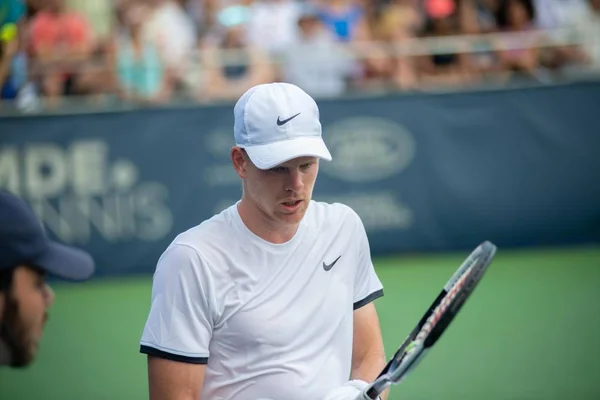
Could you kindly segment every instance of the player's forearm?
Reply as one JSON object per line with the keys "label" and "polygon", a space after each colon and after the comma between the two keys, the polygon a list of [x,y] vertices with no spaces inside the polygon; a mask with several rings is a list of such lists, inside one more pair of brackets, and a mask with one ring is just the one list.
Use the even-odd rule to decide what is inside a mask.
{"label": "player's forearm", "polygon": [[[351,377],[353,379],[359,379],[370,383],[375,380],[381,371],[385,367],[386,361],[384,350],[374,350],[364,354],[353,362]],[[382,400],[387,399],[387,390],[381,397]]]}
{"label": "player's forearm", "polygon": [[352,373],[352,379],[360,379],[369,382],[373,381],[381,371],[385,365],[385,353],[381,350],[373,350],[373,351],[366,353],[353,362]]}

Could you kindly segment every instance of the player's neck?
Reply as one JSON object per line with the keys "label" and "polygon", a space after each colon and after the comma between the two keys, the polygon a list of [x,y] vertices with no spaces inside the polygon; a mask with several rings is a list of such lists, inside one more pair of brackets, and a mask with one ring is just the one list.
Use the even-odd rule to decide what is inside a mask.
{"label": "player's neck", "polygon": [[248,199],[242,198],[238,205],[238,212],[245,226],[255,235],[268,242],[275,244],[282,244],[291,240],[295,235],[298,229],[299,224],[284,224],[269,217],[257,207]]}

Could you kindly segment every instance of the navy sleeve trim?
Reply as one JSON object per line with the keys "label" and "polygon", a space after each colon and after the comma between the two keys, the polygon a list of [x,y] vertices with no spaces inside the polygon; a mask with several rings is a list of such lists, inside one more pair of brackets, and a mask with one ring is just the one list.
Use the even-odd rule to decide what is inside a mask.
{"label": "navy sleeve trim", "polygon": [[141,345],[140,348],[140,353],[154,356],[174,361],[193,364],[207,364],[209,358],[205,357],[194,357],[184,356],[176,354],[166,352],[149,346]]}
{"label": "navy sleeve trim", "polygon": [[353,307],[354,311],[377,299],[383,296],[383,288],[372,293],[363,299],[354,303]]}

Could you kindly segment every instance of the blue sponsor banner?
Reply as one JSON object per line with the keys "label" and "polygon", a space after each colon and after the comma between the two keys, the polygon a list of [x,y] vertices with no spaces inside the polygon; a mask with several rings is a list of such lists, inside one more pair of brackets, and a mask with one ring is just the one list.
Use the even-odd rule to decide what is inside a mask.
{"label": "blue sponsor banner", "polygon": [[[580,243],[600,240],[600,117],[600,83],[589,83],[530,89],[430,95],[395,96],[321,101],[320,106],[325,139],[335,160],[322,165],[315,192],[315,199],[352,205],[364,221],[374,255],[419,251],[442,251],[471,248],[487,238],[504,247]],[[25,198],[42,218],[51,237],[90,250],[99,264],[99,275],[152,272],[161,253],[177,233],[193,226],[240,199],[241,184],[230,163],[229,152],[232,143],[233,110],[231,105],[196,108],[145,110],[65,116],[38,116],[0,119],[0,186]]]}

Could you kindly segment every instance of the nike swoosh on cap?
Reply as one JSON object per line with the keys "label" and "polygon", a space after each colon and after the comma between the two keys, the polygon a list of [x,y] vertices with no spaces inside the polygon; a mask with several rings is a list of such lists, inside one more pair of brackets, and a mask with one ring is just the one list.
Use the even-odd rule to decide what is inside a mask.
{"label": "nike swoosh on cap", "polygon": [[277,125],[280,126],[284,125],[285,124],[295,118],[302,113],[298,113],[286,119],[282,120],[281,120],[279,116],[277,120]]}

